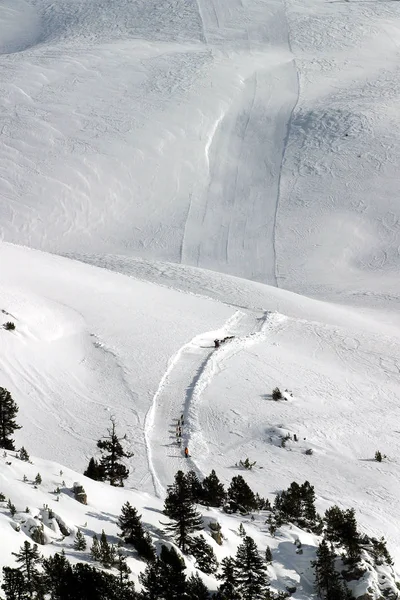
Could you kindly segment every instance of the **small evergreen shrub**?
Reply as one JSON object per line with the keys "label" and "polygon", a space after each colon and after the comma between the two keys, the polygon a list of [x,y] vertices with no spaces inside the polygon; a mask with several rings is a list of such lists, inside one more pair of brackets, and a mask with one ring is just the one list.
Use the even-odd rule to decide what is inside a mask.
{"label": "small evergreen shrub", "polygon": [[375,452],[375,460],[378,462],[382,462],[383,459],[387,458],[387,456],[382,454],[379,450]]}
{"label": "small evergreen shrub", "polygon": [[34,481],[35,485],[40,485],[42,483],[42,479],[40,474],[39,472],[36,476]]}
{"label": "small evergreen shrub", "polygon": [[250,462],[249,458],[246,458],[244,461],[240,460],[239,459],[239,463],[235,465],[248,470],[251,470],[256,463],[256,461],[252,462]]}
{"label": "small evergreen shrub", "polygon": [[9,509],[12,516],[13,516],[17,513],[15,505],[12,503],[10,499],[9,499],[7,504],[7,508]]}
{"label": "small evergreen shrub", "polygon": [[79,528],[76,534],[73,546],[75,550],[79,551],[83,551],[87,548],[86,540],[80,529]]}
{"label": "small evergreen shrub", "polygon": [[15,330],[15,324],[13,322],[9,321],[5,323],[4,322],[3,328],[6,330]]}
{"label": "small evergreen shrub", "polygon": [[279,388],[277,387],[273,389],[272,396],[273,400],[277,401],[283,398],[283,396]]}
{"label": "small evergreen shrub", "polygon": [[20,450],[19,451],[18,455],[17,455],[20,460],[27,462],[29,462],[30,458],[30,457],[28,453],[24,447],[22,446]]}
{"label": "small evergreen shrub", "polygon": [[6,499],[5,495],[4,494],[0,492],[0,502],[4,502]]}

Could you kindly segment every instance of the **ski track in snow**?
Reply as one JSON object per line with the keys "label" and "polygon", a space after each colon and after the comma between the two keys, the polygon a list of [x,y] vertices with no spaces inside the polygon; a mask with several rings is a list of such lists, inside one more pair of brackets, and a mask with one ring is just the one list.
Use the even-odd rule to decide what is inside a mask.
{"label": "ski track in snow", "polygon": [[[224,361],[249,346],[264,340],[275,319],[270,313],[258,314],[251,312],[236,311],[219,331],[200,334],[179,349],[170,360],[168,367],[160,382],[145,420],[145,435],[149,467],[153,480],[155,492],[158,497],[163,497],[167,486],[173,482],[173,477],[178,470],[194,470],[201,476],[203,474],[197,465],[192,453],[208,453],[207,444],[203,436],[202,429],[197,410],[203,391],[209,386],[215,373],[217,373]],[[177,445],[176,426],[181,414],[185,415],[181,445]],[[215,349],[212,342],[215,337],[223,337],[234,334],[235,339]],[[184,457],[184,449],[187,445],[190,452],[189,460]]]}

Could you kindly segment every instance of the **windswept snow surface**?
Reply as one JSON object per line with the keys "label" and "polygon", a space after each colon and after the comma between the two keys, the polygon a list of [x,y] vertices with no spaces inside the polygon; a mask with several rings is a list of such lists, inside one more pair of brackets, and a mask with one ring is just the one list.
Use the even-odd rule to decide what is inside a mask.
{"label": "windswept snow surface", "polygon": [[96,449],[96,440],[105,433],[112,415],[116,417],[120,429],[128,434],[131,450],[135,452],[134,482],[142,488],[154,491],[148,467],[144,431],[145,416],[171,356],[200,331],[219,328],[235,311],[231,308],[206,299],[189,296],[61,258],[3,244],[0,248],[1,279],[0,306],[3,322],[13,320],[17,326],[14,332],[1,331],[0,365],[1,385],[9,389],[19,405],[24,442],[31,452],[57,459],[67,465],[82,470]]}
{"label": "windswept snow surface", "polygon": [[[252,0],[56,0],[4,0],[0,17],[0,306],[2,319],[15,321],[16,331],[0,330],[0,385],[9,389],[20,407],[17,446],[24,444],[31,453],[82,471],[113,414],[135,455],[130,461],[130,486],[161,497],[178,467],[206,474],[213,467],[226,483],[238,472],[236,462],[247,457],[258,462],[255,471],[245,474],[253,487],[268,497],[294,480],[314,483],[320,511],[335,502],[346,508],[355,506],[361,526],[371,533],[388,537],[390,550],[400,564],[400,529],[398,525],[400,433],[400,314],[399,101],[400,3],[380,1]],[[192,457],[186,460],[174,439],[176,419],[185,414],[182,448],[187,443]],[[276,403],[268,396],[276,385],[293,390],[286,401]],[[214,351],[213,338],[234,335],[235,339]],[[281,448],[281,437],[288,433],[300,439]],[[311,597],[311,585],[305,576],[302,599]],[[388,456],[381,465],[372,460],[377,449]]]}
{"label": "windswept snow surface", "polygon": [[[71,260],[3,243],[0,247],[2,271],[1,308],[6,311],[3,319],[16,321],[15,332],[3,331],[0,356],[1,380],[19,404],[22,430],[16,433],[17,441],[40,455],[58,457],[68,466],[82,470],[95,450],[95,441],[105,432],[110,414],[114,414],[122,431],[128,432],[129,448],[136,455],[128,461],[131,469],[130,485],[162,497],[177,470],[193,468],[200,474],[207,474],[213,467],[226,483],[238,472],[236,462],[247,457],[258,462],[255,471],[244,474],[253,488],[269,497],[292,481],[310,480],[315,485],[320,511],[337,501],[344,507],[355,506],[361,526],[371,534],[388,536],[390,550],[398,560],[400,535],[395,512],[400,491],[398,456],[400,452],[400,438],[396,424],[400,419],[400,327],[358,311],[310,299],[256,283],[182,267],[174,274],[176,285],[193,287],[180,291],[166,287],[166,278],[174,265],[164,265],[165,278],[160,277],[160,285]],[[269,395],[275,385],[294,391],[287,401],[274,403]],[[185,419],[181,448],[176,444],[176,421],[183,412]],[[280,448],[282,435],[296,434],[300,440]],[[220,348],[213,349],[214,337],[236,336]],[[389,457],[382,464],[373,461],[374,453],[378,449]],[[186,460],[182,449],[187,443],[191,457]],[[309,447],[315,452],[311,457],[304,454]],[[155,278],[157,266],[147,275]]]}

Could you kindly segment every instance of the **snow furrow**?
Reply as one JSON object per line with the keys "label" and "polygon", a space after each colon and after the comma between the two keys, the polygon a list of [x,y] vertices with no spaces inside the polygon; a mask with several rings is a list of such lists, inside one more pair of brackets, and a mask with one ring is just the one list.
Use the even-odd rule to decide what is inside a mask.
{"label": "snow furrow", "polygon": [[[161,450],[168,447],[173,454],[168,457],[181,460],[185,438],[182,439],[182,449],[177,447],[175,425],[183,410],[183,401],[179,399],[179,394],[184,399],[190,386],[192,372],[202,368],[202,363],[213,350],[212,339],[221,332],[210,332],[196,336],[189,342],[181,347],[172,357],[155,393],[145,420],[144,432],[149,468],[152,477],[155,492],[158,497],[163,497],[166,485],[162,483],[161,478],[167,485],[171,478],[166,478],[164,469],[167,450]],[[227,321],[221,331],[230,330],[240,318],[240,311],[236,311],[232,317]],[[201,344],[205,346],[203,353]]]}
{"label": "snow furrow", "polygon": [[[264,330],[267,317],[263,314],[260,318],[255,313],[236,311],[218,331],[207,332],[194,337],[191,341],[180,348],[170,360],[168,367],[161,380],[145,420],[145,436],[149,468],[152,475],[155,492],[159,497],[163,497],[167,485],[173,481],[174,474],[179,470],[197,469],[195,462],[191,459],[187,460],[184,455],[184,448],[193,442],[197,449],[197,440],[201,438],[201,425],[198,421],[192,402],[198,402],[202,392],[211,380],[215,367],[224,357],[237,352],[248,345],[264,339]],[[236,339],[217,349],[214,348],[213,339],[233,335]],[[182,414],[185,418],[182,430],[181,444],[178,444],[177,423]]]}

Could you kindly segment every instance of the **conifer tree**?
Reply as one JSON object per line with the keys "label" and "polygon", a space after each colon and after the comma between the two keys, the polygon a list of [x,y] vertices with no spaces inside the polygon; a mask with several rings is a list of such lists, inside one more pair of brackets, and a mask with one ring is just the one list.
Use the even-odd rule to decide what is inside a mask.
{"label": "conifer tree", "polygon": [[201,516],[196,510],[193,504],[191,487],[187,479],[182,471],[178,471],[175,476],[175,481],[173,485],[168,486],[167,496],[164,505],[164,513],[172,520],[176,522],[166,527],[167,531],[172,531],[175,538],[180,549],[185,552],[190,542],[190,535],[195,532],[202,529],[202,520]]}
{"label": "conifer tree", "polygon": [[194,574],[196,575],[192,574],[187,580],[187,591],[186,596],[187,600],[209,600],[210,595],[208,590],[198,573]]}
{"label": "conifer tree", "polygon": [[348,597],[348,591],[344,583],[335,569],[335,553],[329,549],[328,545],[325,538],[319,545],[316,555],[318,560],[311,562],[315,570],[315,579],[317,592],[323,600],[346,600]]}
{"label": "conifer tree", "polygon": [[0,448],[3,448],[7,450],[15,450],[14,441],[11,436],[13,435],[14,431],[21,428],[16,422],[16,416],[19,410],[9,391],[4,388],[0,387]]}
{"label": "conifer tree", "polygon": [[115,566],[118,572],[118,585],[121,596],[124,600],[127,598],[127,594],[131,594],[134,598],[134,584],[130,581],[129,577],[131,570],[127,564],[126,556],[124,554],[121,548],[118,548],[117,552],[117,556],[115,562]]}
{"label": "conifer tree", "polygon": [[244,511],[246,512],[257,508],[256,498],[253,492],[244,479],[241,475],[233,477],[230,485],[227,492],[228,498],[240,511]]}
{"label": "conifer tree", "polygon": [[4,592],[6,596],[6,600],[24,600],[30,597],[27,590],[26,585],[25,579],[23,573],[17,568],[3,567],[3,583],[1,587]]}
{"label": "conifer tree", "polygon": [[214,552],[211,546],[206,541],[203,535],[198,536],[193,538],[190,543],[190,553],[196,560],[196,567],[206,574],[212,574],[216,572],[218,568],[218,562]]}
{"label": "conifer tree", "polygon": [[231,557],[227,557],[222,560],[221,565],[221,574],[218,574],[218,579],[222,581],[222,582],[218,589],[219,595],[222,600],[240,600],[241,596],[238,590],[238,582],[236,576],[236,572],[235,559]]}
{"label": "conifer tree", "polygon": [[35,485],[40,485],[42,483],[42,479],[40,474],[39,472],[36,476],[34,481]]}
{"label": "conifer tree", "polygon": [[68,585],[69,585],[73,575],[71,566],[68,560],[66,559],[64,551],[63,551],[43,560],[43,582],[46,593],[50,594],[50,598],[53,600],[57,600],[67,598]]}
{"label": "conifer tree", "polygon": [[79,551],[83,551],[86,549],[87,545],[86,540],[80,529],[78,529],[74,540],[74,544],[73,546],[75,550]]}
{"label": "conifer tree", "polygon": [[202,498],[201,502],[208,506],[220,507],[224,502],[226,498],[226,492],[223,485],[218,478],[214,470],[212,470],[210,474],[202,481]]}
{"label": "conifer tree", "polygon": [[277,521],[281,523],[289,521],[293,522],[302,527],[307,527],[315,531],[318,517],[315,508],[315,496],[314,487],[307,481],[300,485],[296,482],[292,482],[288,489],[282,492],[276,496],[274,506]]}
{"label": "conifer tree", "polygon": [[168,549],[164,544],[161,550],[160,557],[148,564],[144,572],[139,575],[139,580],[143,588],[141,595],[141,600],[178,600],[186,598],[186,579],[184,571],[185,567],[184,562],[173,548]]}
{"label": "conifer tree", "polygon": [[202,498],[202,485],[197,476],[193,470],[187,473],[186,476],[192,495],[192,501],[195,503],[199,503]]}
{"label": "conifer tree", "polygon": [[30,457],[26,449],[25,449],[23,445],[19,451],[18,458],[23,461],[28,462],[30,459]]}
{"label": "conifer tree", "polygon": [[140,595],[141,600],[158,600],[162,597],[163,583],[161,576],[162,565],[160,559],[156,557],[156,560],[148,564],[145,570],[139,574],[139,581],[143,589]]}
{"label": "conifer tree", "polygon": [[112,568],[115,562],[115,556],[116,554],[115,547],[107,541],[107,537],[103,529],[100,539],[100,562],[104,568]]}
{"label": "conifer tree", "polygon": [[267,546],[265,552],[265,560],[267,564],[273,563],[272,562],[272,554],[271,550],[269,546]]}
{"label": "conifer tree", "polygon": [[84,471],[84,475],[96,481],[104,481],[105,477],[105,474],[103,466],[101,465],[92,457],[89,462],[87,469]]}
{"label": "conifer tree", "polygon": [[357,529],[357,523],[354,509],[342,511],[338,506],[334,506],[326,511],[325,516],[326,531],[325,533],[326,539],[334,545],[344,547],[350,564],[356,564],[360,558],[361,552],[361,540],[360,535]]}
{"label": "conifer tree", "polygon": [[40,576],[38,568],[42,561],[42,559],[38,550],[38,547],[35,543],[33,546],[26,540],[18,553],[12,553],[16,558],[16,562],[20,565],[19,569],[23,574],[26,586],[27,597],[32,598],[34,597],[34,593],[40,588]]}
{"label": "conifer tree", "polygon": [[111,485],[123,487],[123,482],[129,477],[129,471],[123,464],[118,461],[122,458],[131,458],[134,454],[125,452],[120,441],[126,440],[126,433],[122,439],[117,437],[115,421],[111,417],[111,427],[108,431],[108,436],[98,441],[97,446],[102,453],[102,457],[100,463],[104,470],[105,478],[109,481]]}
{"label": "conifer tree", "polygon": [[101,551],[99,542],[96,533],[93,537],[91,549],[91,555],[92,557],[95,561],[99,561],[101,558]]}
{"label": "conifer tree", "polygon": [[166,600],[176,600],[185,598],[186,592],[186,577],[184,572],[185,568],[184,560],[181,558],[173,547],[169,548],[168,549],[164,544],[161,549],[160,557],[161,563],[161,579],[163,586],[163,597]]}
{"label": "conifer tree", "polygon": [[243,600],[258,600],[263,598],[268,585],[268,580],[264,562],[259,554],[258,549],[254,541],[250,536],[246,536],[242,544],[238,547],[235,559],[235,574],[238,585],[238,589],[242,596]]}
{"label": "conifer tree", "polygon": [[151,541],[149,533],[145,531],[141,522],[141,516],[137,514],[137,510],[127,502],[121,509],[122,513],[119,518],[118,523],[121,530],[120,536],[124,539],[125,543],[133,545],[141,558],[148,561],[154,560],[156,556],[155,549]]}

